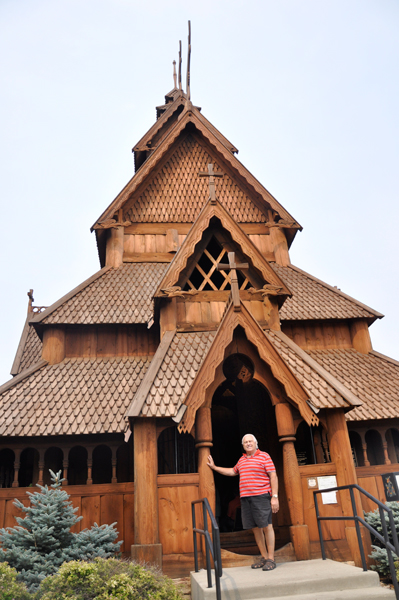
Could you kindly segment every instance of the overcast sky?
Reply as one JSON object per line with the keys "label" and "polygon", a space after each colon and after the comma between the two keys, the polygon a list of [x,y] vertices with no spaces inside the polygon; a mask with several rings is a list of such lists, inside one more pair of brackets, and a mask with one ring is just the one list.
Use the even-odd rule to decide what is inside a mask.
{"label": "overcast sky", "polygon": [[374,349],[399,359],[398,264],[398,180],[399,4],[397,0],[225,0],[182,1],[87,0],[0,0],[0,175],[1,205],[0,384],[8,379],[26,316],[28,289],[34,288],[35,305],[49,305],[97,271],[100,265],[91,226],[133,175],[132,147],[155,121],[155,108],[173,86],[172,61],[178,57],[178,41],[182,38],[184,64],[187,57],[187,19],[192,21],[191,100],[203,110],[203,114],[239,149],[238,158],[303,226],[292,247],[291,262],[386,315],[371,327]]}

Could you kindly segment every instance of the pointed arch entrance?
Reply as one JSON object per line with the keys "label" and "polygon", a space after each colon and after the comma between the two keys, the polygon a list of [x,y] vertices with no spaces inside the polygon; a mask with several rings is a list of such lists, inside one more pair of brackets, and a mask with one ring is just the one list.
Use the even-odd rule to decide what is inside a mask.
{"label": "pointed arch entrance", "polygon": [[[290,541],[289,528],[289,513],[285,496],[283,481],[283,461],[281,444],[279,444],[275,412],[269,392],[263,384],[254,377],[255,368],[249,356],[243,353],[236,353],[227,357],[223,363],[223,374],[225,378],[213,394],[211,410],[213,446],[212,454],[216,464],[222,466],[234,466],[242,454],[241,438],[248,433],[252,433],[257,438],[260,449],[269,453],[275,463],[280,482],[280,513],[274,516],[273,522],[276,533],[276,547],[280,548]],[[243,531],[239,505],[238,477],[227,477],[214,473],[216,497],[216,515],[220,525],[222,548],[241,553],[256,553],[256,544],[251,531]]]}

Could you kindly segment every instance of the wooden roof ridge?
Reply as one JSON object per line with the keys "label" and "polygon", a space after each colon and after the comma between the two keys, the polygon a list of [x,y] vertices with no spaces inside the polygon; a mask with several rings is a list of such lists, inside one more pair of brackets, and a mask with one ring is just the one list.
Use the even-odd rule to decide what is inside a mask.
{"label": "wooden roof ridge", "polygon": [[366,310],[372,314],[377,318],[382,318],[385,316],[367,305],[361,302],[349,295],[343,292],[336,287],[332,286],[310,274],[302,269],[289,263],[288,267],[302,274],[323,286],[331,291],[332,291],[344,298],[354,303],[360,307]]}
{"label": "wooden roof ridge", "polygon": [[[272,195],[258,181],[224,145],[216,136],[199,118],[200,113],[193,108],[186,108],[172,127],[152,153],[107,208],[100,216],[90,229],[93,230],[98,223],[112,217],[125,203],[138,188],[151,174],[157,164],[172,146],[189,123],[193,124],[237,174],[245,181],[264,202],[279,214],[281,218],[296,223],[296,221]],[[259,208],[261,204],[257,198],[250,200]],[[299,223],[298,228],[302,229]]]}
{"label": "wooden roof ridge", "polygon": [[279,381],[286,391],[287,397],[299,411],[304,420],[310,425],[318,425],[319,420],[309,403],[309,395],[267,336],[256,320],[241,302],[241,310],[237,312],[231,302],[222,319],[214,339],[202,364],[188,392],[184,403],[187,407],[179,424],[179,432],[190,432],[195,422],[196,411],[204,404],[206,391],[214,380],[216,371],[223,361],[226,347],[232,342],[235,329],[239,326],[243,327],[248,340],[256,347],[260,357],[270,368],[274,377]]}
{"label": "wooden roof ridge", "polygon": [[292,350],[308,365],[315,371],[328,383],[334,388],[336,392],[344,398],[350,405],[354,407],[362,405],[362,401],[345,386],[334,376],[330,373],[314,359],[304,350],[300,348],[297,344],[281,331],[273,330],[273,334],[277,336],[280,339]]}
{"label": "wooden roof ridge", "polygon": [[69,300],[107,272],[114,267],[109,266],[105,266],[97,272],[73,289],[47,308],[42,312],[34,316],[29,322],[33,324],[38,324],[63,304]]}
{"label": "wooden roof ridge", "polygon": [[396,366],[399,366],[399,361],[388,356],[384,354],[374,350],[373,350],[368,354],[370,354],[376,357]]}
{"label": "wooden roof ridge", "polygon": [[282,288],[281,295],[293,296],[290,290],[273,269],[268,262],[240,226],[231,216],[218,200],[213,205],[209,199],[204,205],[196,220],[190,229],[182,245],[176,253],[156,291],[154,297],[161,295],[161,290],[172,286],[176,284],[180,274],[187,265],[189,260],[193,253],[196,245],[201,239],[203,234],[209,225],[211,218],[215,217],[219,219],[224,229],[230,232],[233,241],[239,245],[243,253],[251,262],[255,269],[259,270],[266,281]]}
{"label": "wooden roof ridge", "polygon": [[150,150],[147,146],[148,142],[149,142],[176,111],[185,101],[185,99],[183,96],[179,96],[172,102],[166,105],[164,112],[162,114],[142,137],[133,147],[133,151]]}
{"label": "wooden roof ridge", "polygon": [[11,379],[7,382],[0,386],[0,395],[6,391],[19,383],[37,371],[48,364],[48,361],[44,360],[45,359],[41,359]]}
{"label": "wooden roof ridge", "polygon": [[175,330],[165,332],[147,371],[138,389],[126,414],[126,418],[135,417],[139,415],[150,389],[174,337],[177,331]]}

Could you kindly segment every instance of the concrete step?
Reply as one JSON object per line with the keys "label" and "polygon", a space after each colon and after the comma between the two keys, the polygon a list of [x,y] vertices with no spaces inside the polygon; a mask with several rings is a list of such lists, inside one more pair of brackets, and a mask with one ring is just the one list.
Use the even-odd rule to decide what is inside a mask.
{"label": "concrete step", "polygon": [[[275,600],[280,597],[286,600],[350,600],[395,599],[395,591],[384,588],[380,585],[378,574],[373,571],[364,572],[360,568],[330,560],[317,560],[280,563],[275,570],[267,572],[251,569],[250,566],[228,568],[224,569],[221,584],[222,600],[255,600],[262,599]],[[196,573],[191,573],[192,600],[214,600],[216,592],[213,573],[213,587],[208,589],[206,569]]]}

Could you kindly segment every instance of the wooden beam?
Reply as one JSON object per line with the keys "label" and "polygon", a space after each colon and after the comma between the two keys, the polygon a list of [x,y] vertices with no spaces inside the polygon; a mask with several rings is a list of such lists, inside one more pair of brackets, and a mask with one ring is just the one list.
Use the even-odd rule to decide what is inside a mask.
{"label": "wooden beam", "polygon": [[148,253],[142,252],[144,253],[137,253],[125,254],[123,258],[123,262],[130,263],[158,262],[163,263],[167,263],[171,262],[175,255],[172,253],[155,253],[157,252]]}

